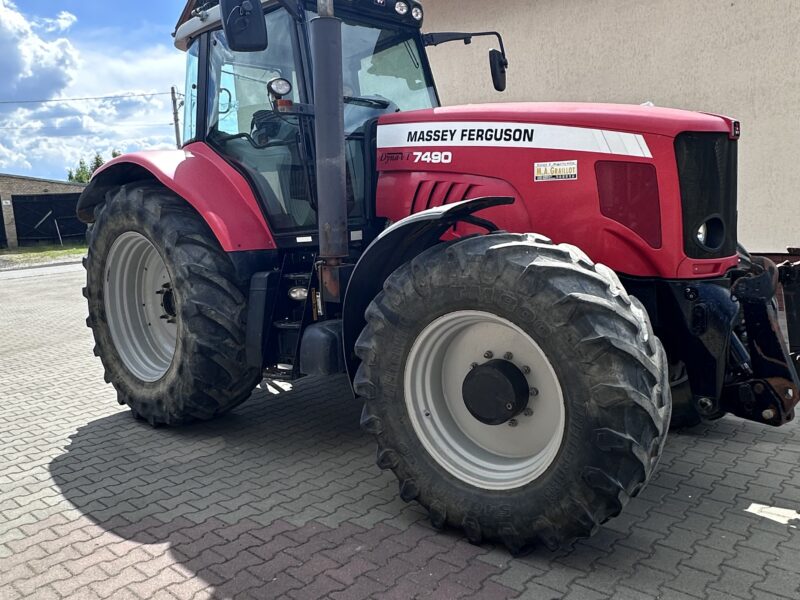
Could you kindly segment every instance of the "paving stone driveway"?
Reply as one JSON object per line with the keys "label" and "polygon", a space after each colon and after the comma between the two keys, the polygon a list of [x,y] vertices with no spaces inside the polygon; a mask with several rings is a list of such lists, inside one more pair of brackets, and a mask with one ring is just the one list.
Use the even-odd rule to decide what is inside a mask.
{"label": "paving stone driveway", "polygon": [[114,391],[104,383],[84,319],[80,272],[55,270],[25,279],[0,279],[0,598],[299,598],[534,598],[538,600],[621,598],[800,598],[800,530],[745,512],[752,503],[800,510],[800,426],[776,430],[730,419],[671,436],[658,474],[646,491],[594,538],[555,554],[543,550],[523,559],[513,559],[501,549],[471,546],[454,534],[434,533],[418,507],[397,501],[395,479],[374,467],[372,442],[358,430],[360,407],[350,398],[344,379],[304,381],[280,396],[264,385],[249,403],[222,421],[175,430],[153,430],[116,405]]}

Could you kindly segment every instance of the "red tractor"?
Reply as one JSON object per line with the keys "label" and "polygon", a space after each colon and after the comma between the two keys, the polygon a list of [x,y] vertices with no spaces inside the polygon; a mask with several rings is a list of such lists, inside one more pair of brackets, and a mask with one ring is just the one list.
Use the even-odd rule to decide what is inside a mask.
{"label": "red tractor", "polygon": [[[461,527],[470,541],[497,540],[517,552],[538,544],[551,548],[595,532],[645,486],[657,466],[669,426],[734,415],[778,427],[792,420],[800,392],[797,372],[799,263],[776,266],[737,247],[737,147],[741,125],[730,118],[645,106],[582,104],[500,104],[440,108],[425,46],[496,35],[500,48],[489,55],[496,90],[504,90],[508,62],[499,33],[421,33],[423,6],[412,0],[338,0],[268,0],[190,0],[176,32],[176,45],[188,54],[185,143],[181,150],[122,155],[98,172],[80,199],[79,217],[91,225],[85,293],[98,354],[121,403],[152,425],[176,425],[218,417],[245,401],[262,378],[287,379],[348,373],[364,406],[362,427],[377,438],[377,465],[396,474],[402,499],[425,505],[435,527]],[[782,283],[789,315],[790,346],[779,329],[776,293]]]}

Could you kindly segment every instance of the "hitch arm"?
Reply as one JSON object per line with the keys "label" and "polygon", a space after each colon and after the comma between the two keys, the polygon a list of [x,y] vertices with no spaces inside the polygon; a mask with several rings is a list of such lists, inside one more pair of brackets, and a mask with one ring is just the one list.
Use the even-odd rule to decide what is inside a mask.
{"label": "hitch arm", "polygon": [[787,423],[794,418],[795,408],[800,400],[800,379],[797,372],[797,354],[792,354],[781,330],[775,297],[779,284],[784,283],[784,293],[788,288],[787,315],[793,313],[796,328],[796,296],[800,271],[800,264],[777,266],[766,258],[754,257],[753,262],[758,268],[754,274],[740,278],[733,285],[731,291],[741,305],[747,336],[747,342],[752,375],[748,380],[735,383],[726,387],[723,397],[723,404],[733,413],[744,418],[777,426]]}
{"label": "hitch arm", "polygon": [[794,355],[796,363],[800,354],[800,261],[792,263],[787,261],[778,266],[779,280],[783,289],[784,300],[788,330],[790,351]]}

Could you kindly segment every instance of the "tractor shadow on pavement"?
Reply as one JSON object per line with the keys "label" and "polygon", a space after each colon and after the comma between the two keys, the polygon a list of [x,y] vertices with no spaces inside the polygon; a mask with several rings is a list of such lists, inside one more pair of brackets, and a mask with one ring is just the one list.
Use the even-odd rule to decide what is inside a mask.
{"label": "tractor shadow on pavement", "polygon": [[[493,598],[513,598],[526,591],[542,599],[555,598],[579,585],[594,591],[596,597],[615,596],[621,591],[657,596],[665,584],[681,590],[681,568],[718,571],[726,561],[740,561],[743,554],[762,552],[741,545],[756,527],[794,544],[800,541],[798,533],[745,512],[751,502],[783,506],[800,496],[800,430],[794,425],[782,431],[729,419],[671,435],[659,471],[649,487],[595,537],[553,554],[544,550],[516,560],[499,548],[469,546],[457,533],[436,533],[428,524],[422,508],[399,501],[395,478],[376,469],[372,440],[359,431],[360,404],[351,397],[345,378],[300,381],[292,390],[275,395],[265,383],[243,407],[219,421],[177,429],[153,429],[123,412],[86,424],[73,435],[66,451],[51,462],[50,471],[63,496],[100,528],[138,545],[168,544],[170,560],[200,579],[199,588],[210,586],[214,596],[272,598],[288,594],[300,598],[337,597],[336,591],[361,589],[364,597],[384,596],[389,590],[408,598],[423,592],[442,598],[481,593]],[[698,565],[710,555],[718,565]]]}

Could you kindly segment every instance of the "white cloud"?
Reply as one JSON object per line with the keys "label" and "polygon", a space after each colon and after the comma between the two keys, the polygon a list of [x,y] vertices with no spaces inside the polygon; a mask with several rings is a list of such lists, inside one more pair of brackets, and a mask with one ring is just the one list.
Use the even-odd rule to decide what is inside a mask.
{"label": "white cloud", "polygon": [[0,75],[3,81],[3,98],[10,100],[19,100],[29,97],[52,97],[71,82],[78,60],[78,53],[74,46],[65,37],[47,41],[36,33],[30,23],[9,0],[0,0]]}
{"label": "white cloud", "polygon": [[47,33],[60,32],[64,32],[71,28],[77,21],[77,17],[74,15],[66,11],[62,11],[54,18],[37,17],[33,21],[33,25],[37,28],[42,30]]}
{"label": "white cloud", "polygon": [[[166,45],[150,47],[119,48],[124,39],[93,39],[91,43],[66,39],[62,34],[76,22],[75,16],[62,11],[56,17],[23,15],[10,0],[0,0],[0,78],[7,83],[0,92],[1,100],[56,100],[48,103],[0,105],[0,171],[52,178],[64,178],[68,168],[73,167],[81,157],[89,158],[97,151],[108,158],[113,148],[125,152],[146,149],[175,148],[171,102],[168,95],[150,96],[145,95],[168,92],[170,86],[182,82],[184,58],[182,53]],[[56,99],[126,95],[122,98],[76,102]]]}

